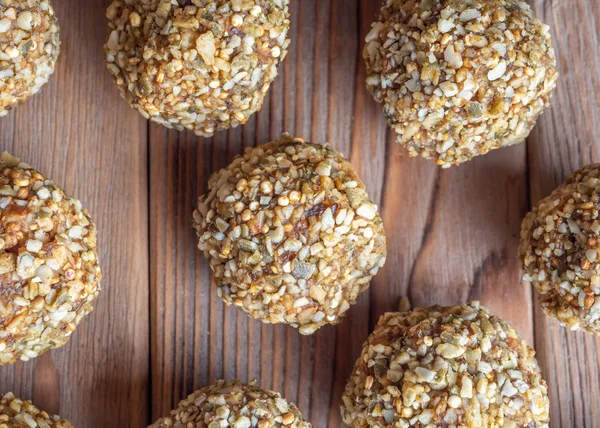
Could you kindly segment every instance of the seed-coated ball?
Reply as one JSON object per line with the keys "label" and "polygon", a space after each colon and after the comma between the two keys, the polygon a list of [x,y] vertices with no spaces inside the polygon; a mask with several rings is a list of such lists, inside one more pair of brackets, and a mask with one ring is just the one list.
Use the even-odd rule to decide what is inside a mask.
{"label": "seed-coated ball", "polygon": [[261,109],[266,94],[277,73],[277,68],[286,55],[290,41],[287,37],[290,24],[288,10],[289,0],[142,0],[132,1],[116,0],[108,7],[109,35],[105,50],[108,67],[113,75],[121,93],[128,103],[145,117],[170,128],[193,130],[197,135],[210,136],[217,130],[230,128],[246,123],[251,115]]}
{"label": "seed-coated ball", "polygon": [[96,228],[89,215],[78,200],[70,197],[46,177],[18,159],[4,153],[0,160],[0,365],[34,358],[47,351],[64,345],[84,316],[91,312],[100,289],[101,276],[96,245]]}
{"label": "seed-coated ball", "polygon": [[228,304],[238,306],[253,317],[264,322],[289,324],[300,329],[301,334],[310,334],[325,324],[337,323],[362,292],[368,288],[370,280],[384,264],[386,256],[386,244],[383,225],[375,204],[370,200],[364,185],[351,165],[342,155],[327,145],[313,144],[284,134],[280,140],[247,150],[227,167],[213,175],[209,180],[208,193],[200,198],[194,217],[200,247],[210,261],[220,296]]}
{"label": "seed-coated ball", "polygon": [[519,0],[386,0],[380,15],[367,36],[363,54],[367,65],[367,86],[381,106],[389,124],[397,134],[397,141],[407,149],[410,156],[419,156],[430,159],[445,167],[464,162],[495,149],[520,143],[528,136],[538,117],[547,106],[557,79],[556,62],[548,26],[538,21],[527,2]]}
{"label": "seed-coated ball", "polygon": [[169,416],[159,419],[149,428],[218,428],[222,427],[243,428],[310,428],[311,424],[303,419],[298,408],[281,397],[279,393],[261,389],[252,383],[244,384],[239,381],[227,382],[220,380],[216,384],[200,389],[180,402],[177,408],[173,410]]}
{"label": "seed-coated ball", "polygon": [[38,92],[47,81],[53,72],[60,48],[59,33],[59,27],[52,7],[49,0],[1,0],[0,5],[0,116],[4,116],[15,106]]}
{"label": "seed-coated ball", "polygon": [[69,422],[57,416],[50,415],[46,412],[39,409],[30,401],[24,401],[16,397],[11,393],[6,393],[0,400],[0,427],[5,428],[74,428]]}
{"label": "seed-coated ball", "polygon": [[437,306],[405,312],[384,314],[365,344],[348,382],[343,396],[342,415],[344,423],[353,428],[382,427],[462,427],[471,428],[526,427],[549,428],[549,403],[546,384],[542,377],[534,352],[516,332],[505,321],[491,314],[476,302],[469,304],[447,307]]}
{"label": "seed-coated ball", "polygon": [[600,334],[600,220],[599,216],[600,204],[600,164],[591,164],[575,172],[560,186],[547,197],[541,200],[525,218],[522,224],[519,252],[525,279],[531,280],[539,295],[544,312],[551,318],[555,318],[563,325],[575,330],[579,329],[594,334]]}

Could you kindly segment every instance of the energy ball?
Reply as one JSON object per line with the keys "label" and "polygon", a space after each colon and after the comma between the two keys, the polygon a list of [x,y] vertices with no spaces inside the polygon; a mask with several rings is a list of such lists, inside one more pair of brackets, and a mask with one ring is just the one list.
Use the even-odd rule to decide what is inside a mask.
{"label": "energy ball", "polygon": [[68,196],[50,180],[18,159],[4,153],[0,158],[0,365],[34,358],[47,351],[64,345],[84,316],[91,312],[99,291],[101,276],[96,247],[96,227],[79,201]]}
{"label": "energy ball", "polygon": [[193,130],[198,135],[210,137],[215,131],[245,124],[253,113],[261,109],[265,95],[277,74],[277,68],[286,55],[290,41],[287,37],[290,25],[288,9],[289,0],[144,0],[130,1],[116,0],[108,7],[109,35],[105,49],[108,66],[125,100],[146,118],[170,128]]}
{"label": "energy ball", "polygon": [[527,2],[519,0],[415,0],[409,1],[387,0],[367,37],[363,54],[367,65],[367,86],[382,107],[386,119],[397,135],[397,141],[406,148],[411,157],[419,156],[434,160],[439,165],[447,167],[464,162],[495,149],[520,143],[528,136],[538,117],[547,106],[557,79],[556,62],[548,27],[537,20]]}
{"label": "energy ball", "polygon": [[311,424],[303,420],[298,408],[284,399],[276,392],[261,389],[253,384],[243,384],[239,381],[227,382],[220,380],[216,384],[200,389],[179,403],[178,407],[171,412],[170,416],[160,419],[148,428],[218,428],[222,427],[245,428],[276,428],[280,427],[297,428],[310,428]]}
{"label": "energy ball", "polygon": [[507,428],[528,427],[547,428],[549,423],[549,402],[546,383],[542,378],[535,354],[516,331],[501,319],[491,314],[477,302],[451,307],[437,306],[405,312],[384,314],[365,344],[343,394],[342,415],[344,423],[353,428],[380,427],[426,427]]}
{"label": "energy ball", "polygon": [[38,92],[52,74],[60,51],[59,28],[54,12],[49,0],[1,0],[0,5],[0,116],[4,116],[15,106]]}
{"label": "energy ball", "polygon": [[239,307],[256,319],[269,323],[286,323],[298,328],[301,334],[311,334],[323,325],[337,323],[362,292],[368,288],[370,280],[384,264],[386,256],[386,243],[382,221],[362,182],[349,162],[338,152],[326,145],[314,144],[284,134],[280,140],[247,150],[245,154],[211,177],[208,186],[208,193],[200,198],[193,217],[200,248],[208,258],[218,287],[218,293],[227,304]]}
{"label": "energy ball", "polygon": [[519,254],[524,272],[524,278],[531,281],[539,294],[543,310],[549,317],[557,319],[561,324],[573,330],[579,329],[594,334],[600,334],[600,191],[600,164],[591,164],[577,171],[547,197],[541,200],[525,218],[522,224]]}
{"label": "energy ball", "polygon": [[47,428],[73,428],[73,425],[58,416],[51,416],[46,412],[39,409],[30,401],[23,401],[17,398],[11,393],[6,393],[0,400],[0,428],[30,428],[34,427]]}

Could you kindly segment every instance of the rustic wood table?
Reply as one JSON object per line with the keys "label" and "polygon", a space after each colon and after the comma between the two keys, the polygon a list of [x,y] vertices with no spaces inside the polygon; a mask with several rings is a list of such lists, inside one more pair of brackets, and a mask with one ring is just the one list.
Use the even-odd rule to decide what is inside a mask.
{"label": "rustic wood table", "polygon": [[[520,221],[531,205],[547,194],[571,171],[600,157],[600,2],[593,0],[533,0],[539,16],[552,27],[561,76],[550,110],[544,114],[527,143],[492,153],[457,168],[442,170],[429,161],[408,158],[387,128],[380,111],[365,88],[365,72],[361,52],[363,41],[378,8],[379,0],[292,0],[292,48],[262,110],[246,126],[205,139],[149,124],[122,100],[105,66],[102,46],[106,38],[105,0],[53,0],[62,28],[62,51],[55,75],[38,95],[0,121],[1,147],[29,162],[83,201],[98,225],[104,288],[94,313],[83,321],[67,346],[29,362],[0,367],[0,394],[11,390],[53,412],[58,412],[81,428],[143,427],[168,411],[185,395],[219,378],[258,379],[261,385],[278,391],[296,403],[315,428],[340,427],[339,402],[346,379],[366,337],[382,312],[396,309],[400,296],[408,296],[414,305],[453,304],[478,299],[509,322],[535,347],[551,392],[552,427],[600,427],[600,341],[582,333],[572,333],[547,320],[528,285],[520,281],[517,248]],[[290,327],[263,325],[226,306],[218,298],[207,263],[197,249],[190,218],[198,195],[204,191],[210,173],[224,166],[245,148],[277,138],[283,130],[320,142],[328,141],[351,158],[380,207],[387,231],[389,251],[388,263],[340,326],[324,328],[311,337],[302,337]]]}

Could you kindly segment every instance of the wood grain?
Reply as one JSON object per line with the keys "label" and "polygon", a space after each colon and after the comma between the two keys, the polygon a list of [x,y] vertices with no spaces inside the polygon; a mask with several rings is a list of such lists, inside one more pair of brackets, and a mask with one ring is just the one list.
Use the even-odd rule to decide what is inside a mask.
{"label": "wood grain", "polygon": [[[533,4],[540,17],[551,27],[558,59],[560,76],[558,88],[554,93],[551,110],[543,115],[529,140],[528,149],[531,200],[532,204],[546,196],[572,172],[588,163],[600,161],[600,141],[597,134],[597,127],[600,123],[600,106],[598,102],[600,95],[600,67],[599,48],[600,4],[583,0],[564,2],[535,0]],[[541,365],[549,384],[553,425],[563,427],[597,427],[600,420],[600,409],[597,403],[600,398],[600,365],[598,357],[600,353],[600,340],[588,334],[571,332],[559,326],[557,322],[547,319],[535,301],[535,343]]]}
{"label": "wood grain", "polygon": [[[443,171],[428,161],[409,158],[397,143],[366,88],[361,45],[381,2],[370,0],[291,0],[292,46],[262,110],[245,126],[206,139],[148,124],[121,99],[103,63],[102,45],[106,36],[104,10],[109,0],[63,0],[55,4],[62,27],[63,50],[56,74],[40,94],[0,121],[3,148],[27,160],[82,200],[98,223],[105,288],[95,312],[83,322],[67,346],[28,363],[0,368],[0,393],[11,390],[53,412],[59,412],[80,427],[142,427],[166,413],[188,394],[220,378],[257,379],[261,386],[276,390],[296,403],[315,427],[341,427],[339,404],[344,385],[364,341],[382,313],[397,309],[400,297],[408,296],[414,305],[451,304],[477,299],[511,323],[535,347],[551,390],[553,427],[597,427],[600,411],[594,403],[600,398],[599,341],[586,335],[569,332],[544,318],[530,286],[520,282],[517,247],[520,222],[530,205],[549,193],[571,170],[600,158],[596,127],[600,122],[600,61],[599,48],[600,4],[586,0],[535,0],[531,2],[544,21],[552,26],[562,76],[550,110],[543,116],[527,144],[497,151],[457,168]],[[197,248],[191,217],[198,196],[205,191],[210,174],[223,167],[245,149],[278,138],[284,130],[316,142],[329,142],[348,156],[362,176],[373,199],[379,203],[388,236],[388,263],[341,324],[321,329],[311,337],[302,337],[292,328],[260,324],[220,302],[206,261]]]}
{"label": "wood grain", "polygon": [[33,398],[38,406],[59,413],[79,427],[144,426],[148,418],[148,354],[149,350],[148,285],[147,135],[145,122],[122,101],[103,62],[102,47],[106,32],[104,13],[106,2],[99,0],[64,0],[54,2],[61,27],[62,50],[55,74],[40,93],[0,121],[1,149],[10,151],[40,170],[81,200],[91,213],[98,227],[103,286],[95,311],[83,321],[66,346],[34,361],[0,368],[0,394],[11,390],[24,398]]}

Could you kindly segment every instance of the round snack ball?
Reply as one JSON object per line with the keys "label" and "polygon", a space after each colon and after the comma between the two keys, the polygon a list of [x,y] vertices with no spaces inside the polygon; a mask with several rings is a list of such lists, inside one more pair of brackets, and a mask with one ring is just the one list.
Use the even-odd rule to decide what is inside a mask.
{"label": "round snack ball", "polygon": [[254,318],[270,323],[286,323],[298,328],[301,334],[310,334],[325,324],[337,323],[362,292],[368,288],[370,280],[384,264],[386,256],[386,243],[382,221],[362,182],[348,161],[338,152],[326,145],[314,144],[283,134],[282,139],[251,149],[209,179],[208,193],[200,198],[193,218],[199,241],[199,247],[209,259],[219,289],[218,293],[227,304],[238,306]]}
{"label": "round snack ball", "polygon": [[549,402],[546,383],[543,379],[534,352],[516,332],[505,321],[491,314],[477,302],[447,308],[438,306],[405,312],[384,314],[365,344],[345,389],[342,407],[343,421],[352,428],[381,427],[462,427],[469,428],[526,427],[549,428]]}
{"label": "round snack ball", "polygon": [[524,278],[531,281],[539,294],[544,312],[550,317],[558,319],[561,324],[575,330],[580,329],[587,332],[600,335],[600,164],[591,164],[577,171],[547,197],[541,200],[525,218],[522,224],[519,254],[524,272]]}
{"label": "round snack ball", "polygon": [[55,64],[60,51],[59,28],[54,12],[49,0],[1,0],[0,5],[0,116],[4,116],[15,106],[38,92],[54,71]]}
{"label": "round snack ball", "polygon": [[557,79],[556,62],[548,27],[537,20],[525,0],[429,0],[409,1],[387,0],[367,37],[363,54],[367,65],[367,86],[382,107],[386,120],[397,134],[397,141],[408,149],[409,155],[432,159],[444,167],[462,163],[497,148],[520,143],[528,136],[538,117],[547,106]]}
{"label": "round snack ball", "polygon": [[277,68],[286,55],[290,41],[287,36],[290,25],[288,9],[289,0],[144,0],[130,1],[116,0],[108,7],[109,35],[105,50],[108,67],[114,77],[123,97],[145,117],[170,128],[193,130],[197,135],[210,136],[216,131],[245,124],[253,113],[261,109],[265,95],[277,74]]}
{"label": "round snack ball", "polygon": [[73,428],[73,425],[58,416],[51,416],[46,412],[39,409],[30,401],[23,401],[17,398],[10,392],[0,398],[0,428],[29,428],[33,427],[48,428]]}
{"label": "round snack ball", "polygon": [[296,428],[309,428],[313,425],[305,421],[296,406],[282,398],[279,393],[259,388],[252,383],[244,384],[239,381],[226,382],[220,379],[216,384],[200,389],[180,402],[177,408],[171,411],[170,416],[160,419],[148,428],[218,428],[222,427],[245,428],[277,428],[281,427]]}
{"label": "round snack ball", "polygon": [[64,345],[83,317],[93,310],[93,304],[99,292],[101,276],[96,247],[96,227],[79,201],[68,196],[50,180],[18,159],[4,153],[0,158],[0,285],[0,365],[33,358],[47,351]]}

